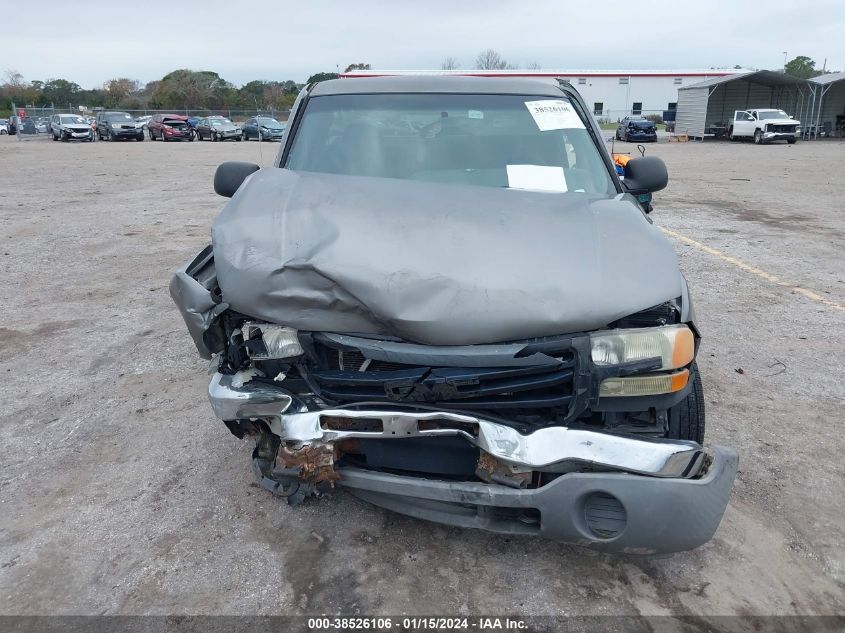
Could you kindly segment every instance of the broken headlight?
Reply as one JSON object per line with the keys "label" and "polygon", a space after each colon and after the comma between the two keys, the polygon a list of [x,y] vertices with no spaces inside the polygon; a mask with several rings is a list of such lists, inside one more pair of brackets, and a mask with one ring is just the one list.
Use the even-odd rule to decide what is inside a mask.
{"label": "broken headlight", "polygon": [[258,323],[246,323],[242,329],[246,346],[250,357],[256,359],[282,359],[291,358],[302,355],[304,351],[299,341],[297,330],[286,326]]}
{"label": "broken headlight", "polygon": [[623,329],[596,332],[591,334],[591,355],[593,363],[600,366],[611,366],[657,358],[661,361],[661,370],[676,369],[688,365],[694,357],[694,338],[691,330],[685,325],[669,325],[655,328]]}

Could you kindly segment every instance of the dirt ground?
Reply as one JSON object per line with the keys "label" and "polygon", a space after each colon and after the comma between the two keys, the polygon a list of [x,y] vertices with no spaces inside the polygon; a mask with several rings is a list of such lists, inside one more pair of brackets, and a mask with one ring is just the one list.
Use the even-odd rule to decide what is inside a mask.
{"label": "dirt ground", "polygon": [[[695,551],[661,559],[614,557],[554,542],[449,528],[381,511],[341,491],[293,509],[256,487],[249,463],[251,445],[234,438],[213,416],[206,399],[207,363],[199,359],[167,289],[172,271],[208,243],[210,223],[223,204],[211,189],[213,169],[224,159],[259,160],[258,143],[56,143],[0,138],[1,269],[0,375],[4,383],[0,414],[0,614],[549,614],[842,614],[845,601],[845,479],[843,420],[845,405],[845,219],[843,208],[845,143],[834,140],[762,147],[724,142],[655,145],[647,149],[668,163],[672,184],[655,197],[654,222],[671,231],[693,293],[704,339],[700,360],[707,400],[707,442],[737,447],[741,469],[726,516],[713,541]],[[269,165],[277,146],[263,145],[263,163]]]}

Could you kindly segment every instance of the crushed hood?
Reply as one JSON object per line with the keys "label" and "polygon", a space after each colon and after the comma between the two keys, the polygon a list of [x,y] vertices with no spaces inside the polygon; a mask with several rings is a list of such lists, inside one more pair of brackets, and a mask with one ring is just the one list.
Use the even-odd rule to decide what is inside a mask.
{"label": "crushed hood", "polygon": [[212,231],[215,265],[224,301],[240,313],[304,330],[387,335],[429,345],[484,344],[589,330],[681,295],[681,279],[673,247],[629,199],[575,193],[564,194],[300,172],[273,168],[261,170],[248,179],[214,222]]}

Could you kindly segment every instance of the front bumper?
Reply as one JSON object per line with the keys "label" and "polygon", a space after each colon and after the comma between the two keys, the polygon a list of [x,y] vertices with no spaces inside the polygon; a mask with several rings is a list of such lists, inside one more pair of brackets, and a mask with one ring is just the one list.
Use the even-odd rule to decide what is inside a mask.
{"label": "front bumper", "polygon": [[794,132],[773,132],[765,131],[762,135],[765,140],[783,140],[796,139],[800,138],[800,133]]}
{"label": "front bumper", "polygon": [[708,449],[712,460],[704,476],[698,479],[658,478],[626,473],[600,472],[570,472],[537,489],[519,490],[496,484],[440,481],[348,468],[339,468],[340,484],[357,496],[376,505],[418,518],[462,527],[479,528],[498,533],[538,535],[610,552],[646,555],[671,553],[693,549],[709,541],[718,527],[727,505],[738,464],[737,454],[729,448],[715,446]]}
{"label": "front bumper", "polygon": [[128,138],[132,139],[144,136],[143,135],[143,130],[139,128],[134,128],[130,129],[121,129],[117,130],[113,129],[109,130],[108,134],[116,138]]}
{"label": "front bumper", "polygon": [[653,142],[657,141],[657,133],[633,133],[629,132],[626,136],[626,140],[630,141]]}
{"label": "front bumper", "polygon": [[86,131],[70,130],[63,130],[61,134],[62,138],[70,140],[88,140],[93,138],[93,132],[90,130]]}
{"label": "front bumper", "polygon": [[[725,511],[738,464],[734,451],[718,447],[707,449],[692,441],[651,439],[557,426],[545,427],[524,435],[505,423],[461,412],[410,410],[406,408],[330,409],[309,412],[288,391],[260,382],[240,382],[234,377],[216,373],[209,383],[209,397],[215,414],[225,421],[267,419],[270,431],[286,445],[318,449],[321,472],[331,471],[334,480],[358,496],[377,505],[423,519],[505,533],[541,535],[609,551],[645,554],[668,553],[695,548],[711,538]],[[478,448],[480,457],[497,465],[501,483],[440,480],[431,475],[400,475],[339,465],[335,472],[333,466],[345,442],[367,440],[401,442],[407,438],[438,438],[457,435]],[[535,489],[514,484],[514,475],[530,470],[560,475]],[[262,479],[262,485],[271,490],[277,489],[272,479]]]}
{"label": "front bumper", "polygon": [[235,140],[241,138],[242,134],[240,130],[229,130],[221,132],[215,132],[220,140]]}

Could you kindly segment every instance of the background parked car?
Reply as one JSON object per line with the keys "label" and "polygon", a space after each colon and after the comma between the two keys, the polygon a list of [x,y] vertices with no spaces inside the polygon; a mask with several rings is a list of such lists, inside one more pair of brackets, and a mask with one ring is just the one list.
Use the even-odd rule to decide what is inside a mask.
{"label": "background parked car", "polygon": [[91,125],[82,116],[71,114],[55,114],[50,117],[50,127],[53,140],[56,141],[61,140],[66,142],[72,140],[93,141],[94,137]]}
{"label": "background parked car", "polygon": [[271,117],[261,116],[248,119],[242,126],[242,135],[244,140],[248,140],[254,138],[261,140],[279,140],[282,138],[286,125]]}
{"label": "background parked car", "polygon": [[136,125],[139,129],[143,129],[147,127],[149,121],[152,119],[152,115],[147,115],[141,116],[135,118]]}
{"label": "background parked car", "polygon": [[37,133],[47,134],[50,130],[50,122],[48,117],[42,117],[44,116],[35,118],[35,124]]}
{"label": "background parked car", "polygon": [[655,123],[640,116],[627,116],[621,120],[617,128],[616,135],[617,140],[641,142],[657,142],[657,136]]}
{"label": "background parked car", "polygon": [[20,124],[20,128],[21,134],[28,135],[34,135],[38,134],[38,130],[36,125],[36,121],[32,118],[22,118]]}
{"label": "background parked car", "polygon": [[241,141],[241,129],[228,119],[221,116],[211,116],[199,120],[195,130],[197,139],[201,141],[207,139],[216,142],[216,141],[231,140]]}
{"label": "background parked car", "polygon": [[8,124],[8,120],[6,119],[0,119],[0,135],[9,133]]}
{"label": "background parked car", "polygon": [[187,117],[181,115],[171,114],[155,114],[150,120],[147,125],[148,133],[150,140],[160,140],[164,141],[175,140],[184,140],[193,141],[194,132],[187,123]]}
{"label": "background parked car", "polygon": [[98,112],[96,120],[98,139],[104,140],[116,141],[120,139],[134,139],[138,141],[144,141],[143,130],[138,129],[132,116],[125,112],[106,111],[102,112]]}

